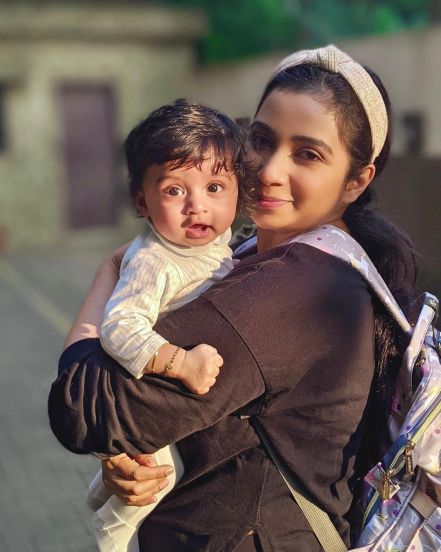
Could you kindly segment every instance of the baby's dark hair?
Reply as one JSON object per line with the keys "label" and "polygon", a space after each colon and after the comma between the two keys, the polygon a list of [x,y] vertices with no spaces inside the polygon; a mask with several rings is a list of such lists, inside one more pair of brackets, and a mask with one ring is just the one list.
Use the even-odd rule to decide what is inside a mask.
{"label": "baby's dark hair", "polygon": [[224,114],[210,107],[190,103],[183,99],[179,99],[172,104],[165,105],[155,110],[129,133],[124,145],[128,171],[130,191],[132,198],[141,190],[146,170],[152,165],[170,162],[173,168],[200,166],[208,157],[213,159],[213,170],[215,174],[222,170],[232,171],[238,179],[239,194],[238,209],[242,207],[247,197],[247,188],[246,184],[248,172],[244,151],[245,131]]}

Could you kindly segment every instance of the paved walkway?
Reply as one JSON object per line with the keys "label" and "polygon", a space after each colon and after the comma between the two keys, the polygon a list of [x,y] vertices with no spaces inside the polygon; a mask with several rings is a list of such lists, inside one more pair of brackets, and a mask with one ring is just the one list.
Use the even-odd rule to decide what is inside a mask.
{"label": "paved walkway", "polygon": [[65,333],[84,296],[98,263],[92,252],[59,252],[39,256],[0,258],[0,426],[1,444],[0,467],[1,488],[0,493],[0,552],[91,552],[96,550],[89,526],[89,514],[84,503],[85,490],[92,474],[96,471],[97,461],[90,457],[72,454],[61,447],[50,431],[46,409],[47,397],[51,382],[55,377],[57,360],[60,353]]}

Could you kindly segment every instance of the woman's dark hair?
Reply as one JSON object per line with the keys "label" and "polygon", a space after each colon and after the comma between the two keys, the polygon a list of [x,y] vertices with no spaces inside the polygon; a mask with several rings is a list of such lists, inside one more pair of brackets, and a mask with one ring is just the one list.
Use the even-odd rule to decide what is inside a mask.
{"label": "woman's dark hair", "polygon": [[128,171],[130,192],[133,198],[142,187],[146,170],[152,165],[170,162],[173,168],[188,166],[200,166],[206,158],[213,157],[213,172],[216,173],[223,169],[234,172],[238,179],[239,193],[238,208],[242,206],[246,200],[248,171],[245,159],[244,140],[244,131],[226,115],[212,108],[196,104],[192,104],[181,98],[173,103],[156,109],[130,132],[124,144]]}
{"label": "woman's dark hair", "polygon": [[[347,179],[356,179],[364,167],[370,163],[373,149],[370,127],[365,111],[352,88],[342,76],[313,65],[303,64],[286,69],[275,76],[268,84],[259,103],[257,112],[266,98],[273,90],[291,91],[308,94],[328,107],[335,117],[341,140],[350,156],[350,164]],[[403,310],[407,312],[414,298],[417,270],[415,250],[409,238],[404,232],[375,209],[375,192],[371,183],[360,197],[346,209],[343,218],[352,235],[367,252]],[[378,299],[374,298],[376,361],[376,377],[371,392],[369,423],[369,430],[372,434],[372,440],[378,442],[381,428],[384,428],[397,372],[399,368],[406,338]],[[391,107],[387,93],[378,76],[371,69],[365,68],[382,95],[389,119],[389,126],[385,144],[375,161],[376,177],[381,173],[386,164],[389,155],[391,139]]]}

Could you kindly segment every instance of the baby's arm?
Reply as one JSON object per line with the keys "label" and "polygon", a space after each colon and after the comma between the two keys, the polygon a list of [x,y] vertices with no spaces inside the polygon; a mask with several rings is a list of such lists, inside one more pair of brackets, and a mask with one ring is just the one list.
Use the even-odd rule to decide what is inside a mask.
{"label": "baby's arm", "polygon": [[101,343],[106,352],[134,376],[139,378],[146,374],[162,374],[179,380],[194,393],[205,394],[214,383],[223,361],[214,348],[206,344],[202,344],[186,352],[169,343],[152,329],[157,320],[161,304],[175,295],[180,283],[179,277],[176,272],[158,252],[138,250],[123,268],[117,285],[106,306],[101,327]]}
{"label": "baby's arm", "polygon": [[180,380],[191,391],[198,394],[206,394],[215,383],[219,370],[223,363],[222,357],[218,354],[216,349],[210,345],[204,344],[199,345],[188,351],[174,345],[168,343],[161,346],[148,362],[145,368],[144,372],[150,374],[157,373]]}
{"label": "baby's arm", "polygon": [[105,308],[101,329],[101,343],[106,352],[111,356],[133,376],[139,378],[143,376],[145,366],[157,349],[168,342],[151,328],[156,323],[161,305],[173,291],[177,284],[173,271],[169,270],[167,260],[156,251],[137,250],[127,263],[123,264],[119,280]]}

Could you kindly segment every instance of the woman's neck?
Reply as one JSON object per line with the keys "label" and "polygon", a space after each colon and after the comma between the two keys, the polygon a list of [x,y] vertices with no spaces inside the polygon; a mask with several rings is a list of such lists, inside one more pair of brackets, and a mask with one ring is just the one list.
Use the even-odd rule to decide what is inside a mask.
{"label": "woman's neck", "polygon": [[[297,231],[281,232],[275,232],[275,231],[257,228],[257,249],[259,253],[283,244],[298,235],[309,231],[313,229],[313,227]],[[341,229],[350,234],[349,230],[343,219],[339,219],[327,223]]]}

